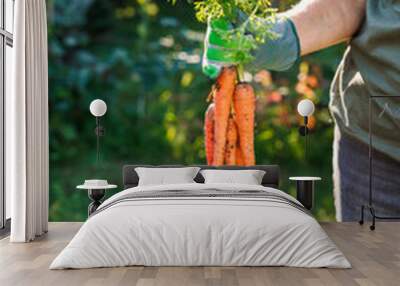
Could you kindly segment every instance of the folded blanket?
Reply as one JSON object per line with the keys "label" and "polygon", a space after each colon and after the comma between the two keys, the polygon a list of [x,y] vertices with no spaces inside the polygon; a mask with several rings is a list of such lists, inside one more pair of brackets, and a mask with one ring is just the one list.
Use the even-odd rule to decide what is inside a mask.
{"label": "folded blanket", "polygon": [[311,215],[309,211],[299,202],[284,195],[278,193],[265,190],[238,190],[230,191],[220,187],[221,188],[204,188],[201,190],[172,190],[137,192],[131,192],[118,197],[112,200],[109,200],[101,205],[96,212],[93,213],[92,216],[118,204],[123,202],[132,201],[139,201],[157,199],[173,199],[177,200],[192,199],[203,199],[208,200],[212,198],[216,199],[220,198],[225,200],[226,198],[244,200],[242,199],[251,200],[251,199],[262,200],[285,204],[289,205],[309,215]]}

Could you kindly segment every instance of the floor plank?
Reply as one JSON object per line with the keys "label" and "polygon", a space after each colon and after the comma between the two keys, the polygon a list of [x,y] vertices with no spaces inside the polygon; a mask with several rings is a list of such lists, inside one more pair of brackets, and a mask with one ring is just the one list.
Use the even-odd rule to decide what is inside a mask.
{"label": "floor plank", "polygon": [[31,286],[40,285],[86,285],[125,285],[148,286],[218,286],[222,285],[233,286],[299,285],[309,286],[328,285],[359,285],[364,286],[399,285],[398,274],[400,270],[400,222],[379,222],[374,233],[368,229],[368,225],[360,226],[355,223],[321,223],[324,229],[352,263],[353,269],[315,269],[280,267],[128,267],[76,270],[62,270],[52,271],[48,270],[49,265],[58,253],[63,249],[80,227],[82,223],[50,223],[49,233],[31,243],[25,244],[10,244],[8,238],[0,239],[0,285],[5,286],[27,285]]}

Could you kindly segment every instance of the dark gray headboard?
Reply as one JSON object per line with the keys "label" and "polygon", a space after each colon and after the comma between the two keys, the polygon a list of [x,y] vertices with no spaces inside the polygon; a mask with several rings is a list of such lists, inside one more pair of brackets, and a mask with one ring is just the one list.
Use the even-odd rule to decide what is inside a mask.
{"label": "dark gray headboard", "polygon": [[[203,169],[215,169],[234,170],[238,170],[255,169],[267,171],[263,178],[262,183],[263,186],[277,188],[279,187],[279,175],[280,171],[278,165],[259,165],[247,167],[241,166],[224,166],[220,167],[201,165],[194,165]],[[139,178],[135,170],[136,167],[161,167],[165,168],[176,167],[185,167],[182,165],[162,165],[158,166],[148,165],[123,165],[123,181],[124,189],[134,187],[138,185]],[[195,181],[199,183],[203,183],[204,179],[200,173],[196,176]]]}

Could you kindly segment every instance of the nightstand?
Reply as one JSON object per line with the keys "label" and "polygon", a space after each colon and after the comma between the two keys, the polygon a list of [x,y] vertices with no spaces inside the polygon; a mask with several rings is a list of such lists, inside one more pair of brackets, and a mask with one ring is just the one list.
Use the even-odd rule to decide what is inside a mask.
{"label": "nightstand", "polygon": [[289,180],[294,181],[296,181],[297,187],[297,200],[304,205],[304,207],[310,210],[313,208],[314,200],[314,189],[315,181],[319,181],[322,179],[319,177],[290,177]]}
{"label": "nightstand", "polygon": [[88,196],[92,202],[89,204],[88,209],[88,216],[89,216],[100,206],[107,190],[117,188],[117,185],[107,184],[109,183],[105,180],[85,180],[85,183],[76,187],[78,189],[86,189],[88,192]]}

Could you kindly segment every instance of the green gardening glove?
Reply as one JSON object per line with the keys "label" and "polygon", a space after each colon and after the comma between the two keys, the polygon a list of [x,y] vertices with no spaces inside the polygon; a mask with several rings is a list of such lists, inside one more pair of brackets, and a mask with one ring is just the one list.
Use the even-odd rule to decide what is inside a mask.
{"label": "green gardening glove", "polygon": [[[272,32],[277,35],[275,39],[267,39],[264,44],[259,45],[256,49],[252,49],[251,39],[253,36],[250,32],[241,42],[233,40],[226,40],[228,34],[232,26],[229,22],[223,19],[214,20],[208,24],[204,45],[204,51],[202,64],[204,73],[211,78],[217,77],[222,67],[239,64],[245,58],[250,55],[254,58],[251,62],[245,65],[245,70],[254,71],[265,69],[275,71],[283,71],[289,69],[296,61],[300,56],[300,45],[296,29],[292,21],[287,18],[280,17],[272,26]],[[268,19],[258,19],[262,22],[268,23]]]}
{"label": "green gardening glove", "polygon": [[208,76],[212,78],[217,77],[222,67],[236,65],[240,63],[244,55],[250,53],[251,47],[250,39],[251,35],[239,41],[237,39],[233,40],[228,40],[229,30],[232,29],[232,25],[225,19],[219,19],[217,20],[209,21],[204,44],[204,50],[202,66],[203,66],[203,72]]}

